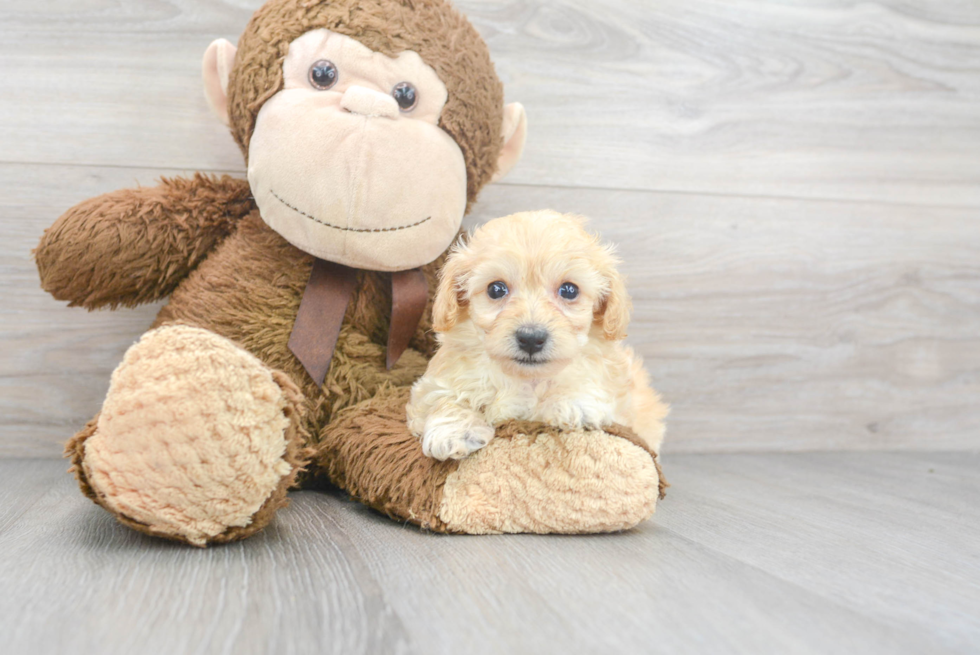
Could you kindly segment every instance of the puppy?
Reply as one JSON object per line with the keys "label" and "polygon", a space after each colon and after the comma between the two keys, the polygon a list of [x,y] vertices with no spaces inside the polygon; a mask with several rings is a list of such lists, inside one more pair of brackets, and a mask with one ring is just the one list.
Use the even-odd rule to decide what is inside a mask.
{"label": "puppy", "polygon": [[414,384],[407,410],[409,429],[422,440],[424,454],[441,460],[461,458],[491,442],[495,426],[510,419],[541,421],[565,429],[596,429],[615,422],[632,428],[654,452],[659,452],[668,408],[651,387],[640,359],[624,344],[631,305],[612,249],[584,230],[584,219],[551,211],[519,213],[494,220],[477,229],[467,243],[456,245],[443,270],[433,308],[433,323],[441,345],[423,377]]}

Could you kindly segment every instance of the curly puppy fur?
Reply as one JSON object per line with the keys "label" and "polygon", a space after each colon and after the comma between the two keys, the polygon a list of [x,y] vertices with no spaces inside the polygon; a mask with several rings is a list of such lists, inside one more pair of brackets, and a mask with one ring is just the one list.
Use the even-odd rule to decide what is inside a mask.
{"label": "curly puppy fur", "polygon": [[[490,442],[498,424],[513,419],[541,421],[567,430],[596,429],[616,423],[631,427],[655,453],[659,451],[667,408],[650,386],[641,359],[622,343],[629,320],[630,302],[612,250],[584,229],[582,218],[546,211],[515,214],[486,223],[448,258],[435,303],[434,320],[441,344],[425,375],[414,385],[408,411],[410,429],[422,439],[424,452],[438,459],[461,458]],[[489,287],[495,287],[502,297],[492,297]]]}

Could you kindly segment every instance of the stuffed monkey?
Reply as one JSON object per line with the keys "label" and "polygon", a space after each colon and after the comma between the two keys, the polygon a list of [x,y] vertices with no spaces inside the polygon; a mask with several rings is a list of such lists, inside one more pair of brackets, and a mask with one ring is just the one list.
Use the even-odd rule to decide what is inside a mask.
{"label": "stuffed monkey", "polygon": [[203,66],[206,96],[239,145],[247,163],[247,181],[226,176],[163,179],[158,187],[116,191],[84,202],[66,212],[43,236],[35,254],[43,288],[58,299],[90,309],[134,305],[170,297],[151,329],[127,353],[114,374],[101,412],[68,442],[66,451],[84,493],[135,530],[200,546],[243,538],[263,528],[286,502],[286,490],[327,481],[392,517],[444,532],[593,532],[628,528],[653,513],[659,482],[654,457],[627,431],[564,433],[536,424],[506,424],[489,447],[464,460],[440,462],[426,458],[404,424],[409,385],[422,373],[434,349],[430,312],[438,268],[478,190],[514,165],[523,148],[527,122],[520,104],[506,105],[486,45],[466,19],[443,0],[271,0],[255,13],[236,47],[220,39],[207,48]]}

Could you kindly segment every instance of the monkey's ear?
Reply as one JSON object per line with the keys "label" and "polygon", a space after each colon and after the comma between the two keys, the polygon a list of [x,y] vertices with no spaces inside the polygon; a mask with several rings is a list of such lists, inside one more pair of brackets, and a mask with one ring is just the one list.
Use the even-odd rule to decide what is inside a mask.
{"label": "monkey's ear", "polygon": [[519,103],[515,102],[505,105],[501,131],[504,144],[498,158],[497,169],[490,181],[494,182],[505,176],[519,160],[524,148],[527,131],[527,121],[524,107]]}
{"label": "monkey's ear", "polygon": [[232,69],[237,49],[234,45],[225,39],[219,38],[211,43],[205,52],[202,64],[202,72],[206,99],[211,109],[225,125],[229,125],[227,94],[230,73]]}

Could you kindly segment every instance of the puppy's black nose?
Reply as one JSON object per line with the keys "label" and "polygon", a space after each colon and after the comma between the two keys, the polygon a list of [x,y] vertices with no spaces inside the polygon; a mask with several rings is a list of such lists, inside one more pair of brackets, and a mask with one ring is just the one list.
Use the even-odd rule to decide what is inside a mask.
{"label": "puppy's black nose", "polygon": [[548,339],[549,335],[545,329],[537,327],[522,327],[516,331],[515,336],[520,349],[530,355],[532,355],[542,350]]}

